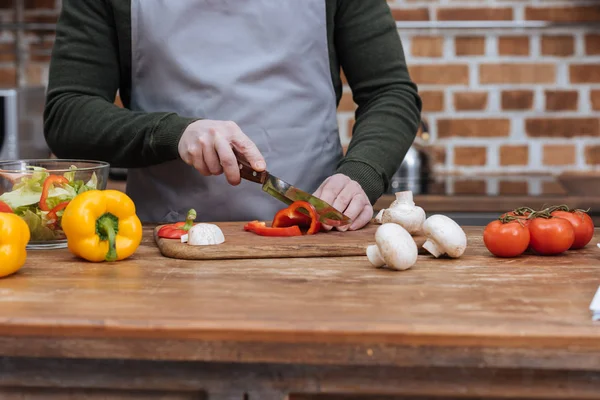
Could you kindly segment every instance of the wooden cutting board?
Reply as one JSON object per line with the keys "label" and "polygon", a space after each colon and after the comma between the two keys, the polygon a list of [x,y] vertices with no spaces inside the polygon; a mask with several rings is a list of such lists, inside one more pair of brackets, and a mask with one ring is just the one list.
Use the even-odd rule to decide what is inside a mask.
{"label": "wooden cutting board", "polygon": [[[226,259],[288,258],[361,256],[366,254],[367,246],[375,243],[375,232],[379,225],[371,223],[359,231],[345,232],[332,231],[296,237],[266,237],[242,230],[245,222],[214,223],[221,228],[225,237],[225,242],[219,245],[203,246],[192,246],[179,240],[159,238],[157,233],[161,226],[156,227],[154,231],[154,238],[163,256],[171,258],[193,260]],[[422,236],[413,237],[422,255],[425,251],[422,247],[426,239]]]}

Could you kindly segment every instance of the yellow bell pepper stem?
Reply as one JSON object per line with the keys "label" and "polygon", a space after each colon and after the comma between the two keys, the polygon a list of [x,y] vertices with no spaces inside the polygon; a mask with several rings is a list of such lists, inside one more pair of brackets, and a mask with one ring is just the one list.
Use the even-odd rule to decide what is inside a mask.
{"label": "yellow bell pepper stem", "polygon": [[30,239],[30,231],[28,226],[23,219],[16,215],[11,213],[0,212],[0,278],[8,276],[15,273],[25,264],[27,255],[26,247]]}
{"label": "yellow bell pepper stem", "polygon": [[140,245],[142,237],[142,225],[135,212],[135,206],[133,202],[125,193],[114,190],[90,190],[77,195],[66,208],[62,217],[61,224],[67,240],[69,250],[76,255],[91,262],[114,261],[122,260],[131,256]]}
{"label": "yellow bell pepper stem", "polygon": [[108,251],[105,260],[111,262],[116,261],[117,257],[116,244],[116,235],[118,231],[118,218],[111,214],[107,213],[100,217],[96,223],[97,227],[97,233],[101,240],[106,240],[108,243]]}

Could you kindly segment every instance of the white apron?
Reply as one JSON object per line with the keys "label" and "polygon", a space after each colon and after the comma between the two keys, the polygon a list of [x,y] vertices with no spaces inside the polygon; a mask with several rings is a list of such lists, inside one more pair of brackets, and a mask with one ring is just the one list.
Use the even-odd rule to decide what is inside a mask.
{"label": "white apron", "polygon": [[[253,140],[267,161],[268,170],[275,175],[309,193],[313,192],[325,178],[333,174],[342,154],[337,123],[335,94],[331,78],[327,44],[325,0],[132,0],[132,109],[146,112],[165,111],[176,112],[182,116],[219,120],[233,120]],[[127,191],[136,204],[138,214],[144,222],[170,222],[184,219],[188,209],[193,208],[198,212],[198,221],[268,220],[285,205],[262,191],[260,185],[246,181],[235,187],[228,184],[224,175],[205,177],[180,159],[149,168],[129,169]]]}

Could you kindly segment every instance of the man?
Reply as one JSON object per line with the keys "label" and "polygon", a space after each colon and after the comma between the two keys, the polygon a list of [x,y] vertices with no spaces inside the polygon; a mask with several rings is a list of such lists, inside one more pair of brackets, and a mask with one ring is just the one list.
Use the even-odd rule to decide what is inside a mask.
{"label": "man", "polygon": [[[266,195],[256,183],[241,182],[233,149],[239,150],[256,170],[268,171],[305,191],[313,192],[352,219],[351,231],[363,227],[373,216],[372,204],[382,195],[413,141],[420,121],[421,102],[415,84],[410,80],[397,30],[386,0],[63,0],[51,62],[45,119],[45,133],[48,144],[57,157],[106,160],[116,167],[129,168],[127,191],[136,204],[138,214],[143,221],[164,222],[183,220],[189,207],[197,209],[199,221],[271,219],[284,204]],[[358,106],[352,140],[343,158],[335,112],[341,96],[340,66],[345,73]],[[113,105],[118,89],[126,109]]]}

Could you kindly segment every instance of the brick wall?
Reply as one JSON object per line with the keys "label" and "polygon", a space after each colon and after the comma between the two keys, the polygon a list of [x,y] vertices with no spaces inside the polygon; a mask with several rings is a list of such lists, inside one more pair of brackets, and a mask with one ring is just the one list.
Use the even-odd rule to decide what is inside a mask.
{"label": "brick wall", "polygon": [[[545,21],[577,23],[568,27],[525,29],[400,29],[412,77],[418,84],[424,103],[423,116],[430,128],[430,143],[434,146],[438,171],[473,173],[486,172],[558,172],[566,170],[600,169],[600,1],[554,0],[388,0],[398,21]],[[354,106],[347,87],[340,116],[345,141],[350,139]],[[579,24],[596,22],[595,26]]]}
{"label": "brick wall", "polygon": [[[429,141],[434,151],[437,170],[451,172],[557,172],[565,170],[600,169],[600,1],[594,0],[390,0],[396,21],[512,21],[597,22],[596,26],[579,25],[534,29],[400,29],[399,34],[403,40],[412,78],[417,82],[424,102],[423,116],[430,128]],[[30,84],[46,83],[48,52],[52,45],[53,31],[37,31],[27,33],[28,53],[26,71]],[[15,81],[12,32],[0,32],[0,86],[11,84]],[[32,22],[55,22],[60,0],[27,0],[26,20]],[[347,86],[339,110],[340,134],[345,145],[350,141],[354,106],[350,90]],[[12,21],[11,1],[3,0],[0,4],[0,21]]]}

